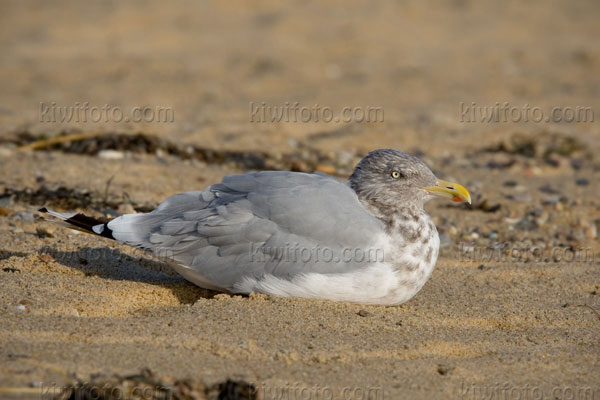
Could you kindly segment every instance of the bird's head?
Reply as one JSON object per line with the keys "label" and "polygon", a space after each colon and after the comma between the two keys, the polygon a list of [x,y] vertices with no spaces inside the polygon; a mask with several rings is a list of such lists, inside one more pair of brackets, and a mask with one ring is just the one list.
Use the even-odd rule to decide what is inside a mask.
{"label": "bird's head", "polygon": [[392,213],[395,208],[402,207],[422,208],[425,203],[435,196],[448,198],[457,202],[471,202],[470,195],[466,189],[459,184],[445,181],[438,179],[422,160],[410,155],[393,149],[383,149],[371,152],[359,162],[350,178],[350,185],[360,199],[376,207],[380,210],[388,210]]}

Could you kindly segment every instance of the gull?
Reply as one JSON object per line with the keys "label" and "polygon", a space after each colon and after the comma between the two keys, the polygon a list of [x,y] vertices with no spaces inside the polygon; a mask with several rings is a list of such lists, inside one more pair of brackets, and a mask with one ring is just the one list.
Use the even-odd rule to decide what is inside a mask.
{"label": "gull", "polygon": [[145,249],[166,260],[180,275],[200,287],[237,294],[262,293],[270,295],[319,299],[378,305],[397,305],[405,302],[419,292],[429,278],[437,261],[440,243],[436,227],[424,208],[425,203],[434,197],[443,197],[458,202],[471,202],[469,193],[462,185],[438,179],[422,160],[391,148],[372,151],[359,162],[347,183],[322,173],[313,174],[285,171],[269,171],[227,176],[219,183],[200,190],[171,195],[150,213],[125,214],[104,223],[79,213],[60,213],[42,208],[45,212],[75,228],[139,248]]}

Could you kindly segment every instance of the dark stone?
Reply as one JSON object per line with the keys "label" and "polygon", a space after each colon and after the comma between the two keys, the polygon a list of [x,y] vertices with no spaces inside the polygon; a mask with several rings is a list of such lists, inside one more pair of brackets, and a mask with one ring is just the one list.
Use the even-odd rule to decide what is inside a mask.
{"label": "dark stone", "polygon": [[582,161],[581,159],[572,159],[571,162],[571,167],[576,170],[580,170],[582,167],[583,162]]}
{"label": "dark stone", "polygon": [[538,224],[537,223],[534,219],[525,217],[527,218],[525,218],[521,219],[515,226],[515,228],[519,230],[532,231],[537,229],[538,228]]}
{"label": "dark stone", "polygon": [[441,375],[443,376],[448,374],[455,368],[447,365],[439,364],[437,368],[437,372]]}
{"label": "dark stone", "polygon": [[548,184],[542,185],[539,189],[540,192],[551,194],[560,194],[560,191],[553,188]]}

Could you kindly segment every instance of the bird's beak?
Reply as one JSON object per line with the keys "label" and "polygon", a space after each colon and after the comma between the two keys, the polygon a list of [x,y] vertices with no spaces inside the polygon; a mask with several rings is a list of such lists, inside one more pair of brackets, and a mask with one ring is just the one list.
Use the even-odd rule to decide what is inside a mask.
{"label": "bird's beak", "polygon": [[423,189],[427,190],[430,194],[435,196],[449,198],[456,202],[466,202],[471,204],[471,198],[469,192],[461,185],[457,183],[450,182],[438,179],[437,185],[433,186],[425,187]]}

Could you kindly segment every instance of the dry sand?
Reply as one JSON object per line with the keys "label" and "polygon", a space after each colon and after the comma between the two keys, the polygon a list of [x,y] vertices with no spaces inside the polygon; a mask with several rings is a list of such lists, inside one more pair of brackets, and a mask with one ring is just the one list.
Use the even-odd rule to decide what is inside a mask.
{"label": "dry sand", "polygon": [[[149,367],[158,377],[190,378],[210,384],[232,378],[255,383],[267,399],[287,390],[287,398],[328,398],[330,387],[335,398],[559,398],[600,398],[600,320],[586,304],[600,311],[600,268],[599,221],[600,135],[597,123],[461,123],[460,102],[490,105],[507,101],[519,107],[589,106],[600,119],[600,24],[600,7],[594,2],[437,2],[427,5],[416,1],[372,3],[351,1],[325,4],[316,1],[284,5],[273,2],[234,3],[88,3],[4,2],[0,16],[0,132],[0,398],[36,398],[73,380],[74,374],[85,381],[92,374],[132,374]],[[400,307],[378,307],[262,296],[231,296],[202,290],[176,276],[168,266],[128,247],[54,226],[37,218],[36,208],[46,203],[60,209],[70,206],[98,217],[151,207],[173,193],[203,188],[227,174],[247,171],[248,164],[187,159],[161,151],[127,152],[127,144],[117,148],[119,159],[106,159],[108,153],[71,154],[68,147],[20,152],[24,131],[38,138],[69,132],[141,132],[177,144],[189,144],[208,149],[261,152],[279,161],[294,157],[293,168],[327,170],[343,176],[360,156],[373,148],[390,147],[421,154],[441,177],[450,177],[471,189],[477,197],[472,209],[436,201],[428,206],[446,243],[431,279],[416,297]],[[383,106],[386,115],[383,123],[249,123],[249,102],[276,105],[296,102],[333,108]],[[40,103],[66,105],[87,101],[92,105],[173,107],[174,123],[40,123]],[[488,250],[505,243],[519,251]]]}

